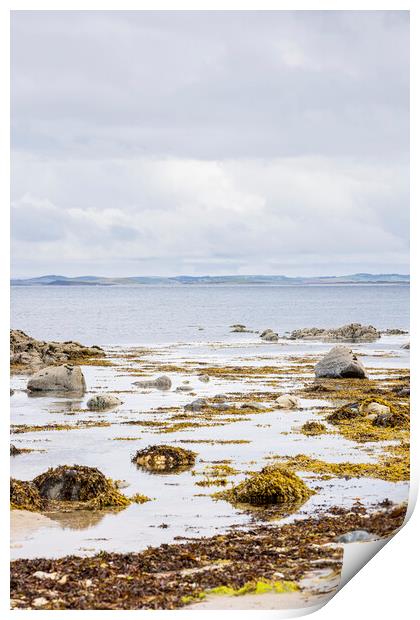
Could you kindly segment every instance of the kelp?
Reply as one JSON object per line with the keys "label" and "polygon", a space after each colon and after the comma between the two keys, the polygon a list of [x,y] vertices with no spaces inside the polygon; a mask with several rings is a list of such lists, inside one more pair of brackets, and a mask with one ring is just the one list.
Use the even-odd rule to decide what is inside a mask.
{"label": "kelp", "polygon": [[313,493],[299,477],[295,473],[281,466],[273,465],[262,468],[261,472],[256,472],[233,488],[218,493],[213,496],[217,499],[224,499],[234,504],[249,504],[255,506],[263,506],[276,504],[293,506],[303,504]]}
{"label": "kelp", "polygon": [[31,481],[22,481],[12,478],[10,480],[10,506],[12,509],[16,509],[32,511],[41,511],[44,507],[44,502],[40,495],[36,486]]}
{"label": "kelp", "polygon": [[323,434],[327,432],[326,426],[322,423],[314,420],[311,420],[304,423],[301,428],[301,432],[306,435],[318,435]]}

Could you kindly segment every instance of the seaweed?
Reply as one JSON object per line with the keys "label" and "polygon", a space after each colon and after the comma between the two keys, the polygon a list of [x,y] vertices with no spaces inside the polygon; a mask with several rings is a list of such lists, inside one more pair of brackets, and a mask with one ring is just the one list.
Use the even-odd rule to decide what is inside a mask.
{"label": "seaweed", "polygon": [[297,475],[284,467],[274,465],[265,467],[259,472],[254,473],[247,479],[238,484],[237,486],[214,495],[215,499],[224,499],[234,504],[249,504],[255,506],[262,506],[275,504],[288,505],[293,506],[303,504],[313,493]]}
{"label": "seaweed", "polygon": [[301,428],[301,432],[306,435],[316,435],[323,434],[328,431],[327,430],[325,425],[320,422],[314,420],[310,420],[310,421],[305,422]]}
{"label": "seaweed", "polygon": [[136,452],[131,461],[138,466],[149,471],[157,471],[162,473],[182,470],[187,469],[194,465],[196,456],[195,452],[185,449],[167,445],[150,446]]}
{"label": "seaweed", "polygon": [[44,502],[36,486],[31,481],[22,481],[12,478],[10,480],[10,506],[12,509],[16,509],[32,511],[41,511],[44,507]]}

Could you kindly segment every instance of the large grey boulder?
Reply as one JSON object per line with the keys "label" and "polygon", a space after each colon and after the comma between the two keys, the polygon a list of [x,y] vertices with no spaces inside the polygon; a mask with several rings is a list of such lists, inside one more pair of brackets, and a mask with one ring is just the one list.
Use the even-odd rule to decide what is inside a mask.
{"label": "large grey boulder", "polygon": [[108,409],[113,408],[122,404],[122,401],[117,397],[111,394],[97,394],[88,400],[87,405],[87,409],[94,411],[99,411]]}
{"label": "large grey boulder", "polygon": [[318,378],[367,378],[367,373],[362,363],[352,351],[350,348],[342,345],[337,345],[330,350],[315,366],[315,376]]}
{"label": "large grey boulder", "polygon": [[49,366],[35,373],[29,380],[27,386],[28,390],[33,392],[56,391],[85,392],[86,388],[86,384],[84,376],[79,366],[74,366],[67,364],[59,366]]}

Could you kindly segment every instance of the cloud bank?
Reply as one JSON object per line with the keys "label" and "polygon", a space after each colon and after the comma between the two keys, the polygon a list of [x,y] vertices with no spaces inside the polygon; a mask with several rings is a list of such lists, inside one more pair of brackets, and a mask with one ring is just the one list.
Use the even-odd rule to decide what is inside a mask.
{"label": "cloud bank", "polygon": [[359,271],[408,271],[409,221],[409,65],[408,14],[404,12],[151,12],[20,12],[12,15],[12,271],[16,277],[51,272],[73,275],[154,275],[244,273],[326,274]]}

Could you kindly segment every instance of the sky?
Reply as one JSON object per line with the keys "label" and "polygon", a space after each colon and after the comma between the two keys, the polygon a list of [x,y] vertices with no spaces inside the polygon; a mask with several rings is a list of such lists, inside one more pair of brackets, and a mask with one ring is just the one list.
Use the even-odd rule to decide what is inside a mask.
{"label": "sky", "polygon": [[110,276],[256,274],[322,275],[355,273],[409,273],[409,16],[401,11],[13,11],[11,20],[12,194],[12,275],[19,278],[46,274]]}

